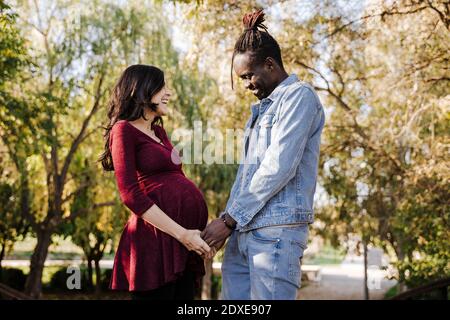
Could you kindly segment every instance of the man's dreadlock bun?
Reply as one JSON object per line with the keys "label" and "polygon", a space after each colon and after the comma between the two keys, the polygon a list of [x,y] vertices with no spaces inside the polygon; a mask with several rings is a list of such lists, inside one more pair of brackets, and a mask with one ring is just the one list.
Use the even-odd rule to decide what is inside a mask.
{"label": "man's dreadlock bun", "polygon": [[260,28],[267,32],[267,27],[262,23],[265,21],[263,9],[260,9],[254,12],[245,14],[243,18],[243,22],[245,30],[246,31],[257,31],[259,27]]}

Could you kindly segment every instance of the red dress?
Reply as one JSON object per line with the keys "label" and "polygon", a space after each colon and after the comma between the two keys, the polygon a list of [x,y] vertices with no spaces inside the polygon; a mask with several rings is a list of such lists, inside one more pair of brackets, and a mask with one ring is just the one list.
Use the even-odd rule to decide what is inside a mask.
{"label": "red dress", "polygon": [[155,133],[163,142],[164,146],[160,144],[125,120],[121,120],[114,125],[110,134],[110,144],[115,174],[121,199],[126,206],[133,212],[124,229],[116,252],[110,286],[110,289],[134,291],[152,290],[177,279],[187,270],[196,272],[199,278],[205,273],[203,259],[193,251],[189,252],[179,241],[140,218],[154,203],[175,221],[185,228],[203,230],[206,226],[208,214],[206,205],[202,192],[183,174],[180,156],[170,142],[164,129],[158,125],[153,126]]}

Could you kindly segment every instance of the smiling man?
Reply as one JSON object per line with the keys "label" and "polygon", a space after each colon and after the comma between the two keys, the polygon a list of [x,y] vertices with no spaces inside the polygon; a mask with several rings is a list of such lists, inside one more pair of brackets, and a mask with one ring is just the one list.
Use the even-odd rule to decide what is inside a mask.
{"label": "smiling man", "polygon": [[245,29],[235,45],[232,62],[232,69],[243,81],[246,88],[258,98],[259,102],[251,106],[252,115],[247,124],[244,145],[244,162],[240,165],[226,208],[219,218],[212,221],[202,233],[202,237],[209,245],[219,249],[229,237],[222,266],[222,299],[240,300],[245,299],[295,299],[301,278],[301,260],[308,241],[308,227],[313,221],[313,199],[316,185],[321,131],[324,125],[324,112],[318,97],[311,86],[299,80],[296,75],[288,75],[283,66],[279,44],[267,31],[264,21],[264,13],[260,10],[243,16]]}

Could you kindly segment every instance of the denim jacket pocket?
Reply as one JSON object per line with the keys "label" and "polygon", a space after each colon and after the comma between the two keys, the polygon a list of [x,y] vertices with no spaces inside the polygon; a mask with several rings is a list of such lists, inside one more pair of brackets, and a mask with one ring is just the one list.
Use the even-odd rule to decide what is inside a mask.
{"label": "denim jacket pocket", "polygon": [[271,127],[273,126],[274,114],[266,114],[261,117],[261,119],[258,125],[262,127]]}
{"label": "denim jacket pocket", "polygon": [[274,114],[263,114],[258,124],[258,133],[257,146],[258,164],[261,162],[267,149],[270,144],[271,138],[271,134],[274,118]]}
{"label": "denim jacket pocket", "polygon": [[285,188],[283,188],[273,196],[273,202],[279,204],[285,203]]}

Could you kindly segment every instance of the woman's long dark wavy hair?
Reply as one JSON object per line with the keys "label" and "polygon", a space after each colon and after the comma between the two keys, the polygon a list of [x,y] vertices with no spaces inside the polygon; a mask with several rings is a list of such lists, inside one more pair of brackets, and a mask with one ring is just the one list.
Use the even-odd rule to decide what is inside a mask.
{"label": "woman's long dark wavy hair", "polygon": [[[99,159],[105,171],[114,171],[111,152],[109,147],[110,141],[110,132],[115,123],[120,120],[134,121],[142,117],[145,119],[145,109],[148,108],[156,112],[158,105],[151,102],[152,97],[162,89],[165,85],[164,75],[163,71],[158,68],[153,66],[136,64],[127,67],[118,80],[113,89],[108,106],[108,112],[109,124],[104,128],[106,131],[104,135],[105,141],[105,150]],[[158,124],[163,125],[162,117],[155,117],[152,124]]]}

